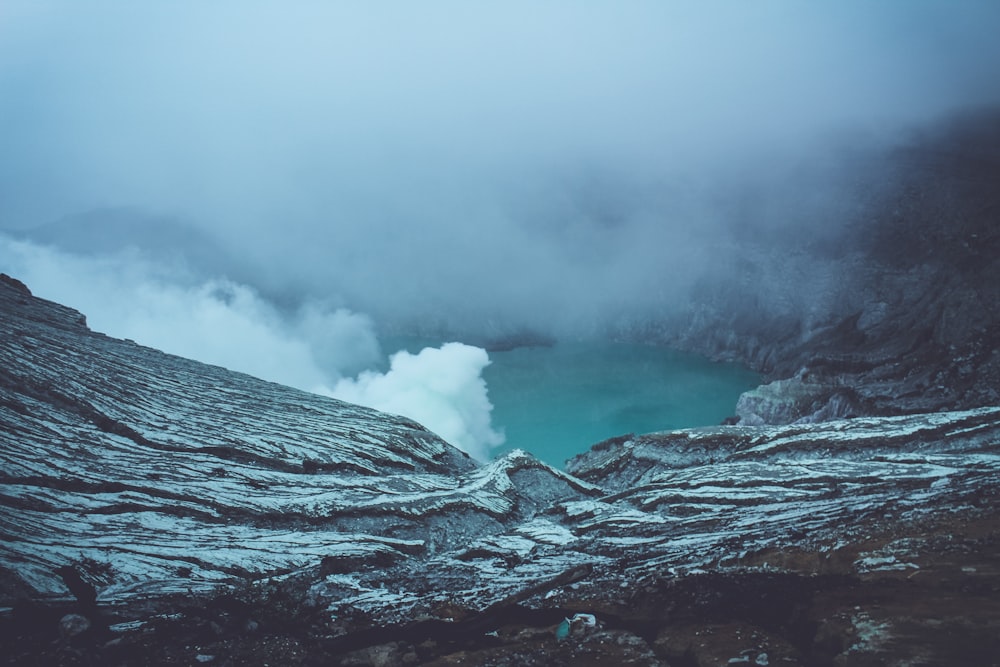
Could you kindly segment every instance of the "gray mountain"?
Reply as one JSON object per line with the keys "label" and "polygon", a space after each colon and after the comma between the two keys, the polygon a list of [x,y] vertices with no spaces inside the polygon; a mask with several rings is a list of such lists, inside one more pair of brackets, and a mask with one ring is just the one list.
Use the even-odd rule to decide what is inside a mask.
{"label": "gray mountain", "polygon": [[236,262],[214,239],[192,226],[172,217],[153,215],[136,208],[126,207],[96,209],[69,216],[32,228],[7,232],[13,236],[73,253],[85,255],[106,255],[128,250],[137,251],[164,263],[182,263],[194,271],[211,273],[223,266],[223,272],[233,272]]}

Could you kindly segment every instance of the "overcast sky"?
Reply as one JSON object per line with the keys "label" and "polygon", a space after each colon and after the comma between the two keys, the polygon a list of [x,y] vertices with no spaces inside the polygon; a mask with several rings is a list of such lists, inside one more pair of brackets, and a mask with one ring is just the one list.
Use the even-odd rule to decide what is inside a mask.
{"label": "overcast sky", "polygon": [[[0,229],[28,228],[93,211],[115,211],[116,223],[91,228],[88,254],[121,236],[129,217],[174,221],[221,279],[233,278],[253,288],[194,280],[123,260],[86,267],[18,245],[0,256],[51,289],[87,295],[82,275],[92,276],[136,315],[132,298],[173,305],[144,324],[173,322],[193,304],[243,308],[277,338],[314,339],[303,312],[318,307],[319,322],[350,322],[355,340],[368,341],[372,327],[394,321],[490,332],[524,325],[565,334],[617,316],[668,309],[708,267],[726,266],[733,214],[719,188],[756,180],[787,197],[762,208],[783,225],[835,225],[840,198],[794,179],[840,149],[890,144],[910,129],[967,106],[1000,104],[1000,2],[993,0],[690,1],[329,2],[229,0],[3,0],[0,4]],[[291,296],[290,322],[279,323],[267,300]],[[178,307],[174,287],[183,284],[190,305]],[[170,234],[144,237],[154,253]],[[481,358],[453,349],[478,371]],[[260,350],[242,350],[252,363]]]}
{"label": "overcast sky", "polygon": [[329,244],[346,227],[350,242],[359,225],[444,227],[528,215],[509,201],[530,199],[543,217],[580,193],[550,192],[559,186],[587,188],[597,169],[640,184],[680,172],[700,174],[758,151],[801,151],[820,138],[846,129],[885,132],[972,103],[996,102],[1000,96],[1000,4],[993,0],[598,2],[393,2],[4,0],[0,13],[0,225],[26,226],[98,206],[132,205],[189,218],[259,255],[274,251],[275,229],[284,228],[280,249],[292,251],[316,232]]}

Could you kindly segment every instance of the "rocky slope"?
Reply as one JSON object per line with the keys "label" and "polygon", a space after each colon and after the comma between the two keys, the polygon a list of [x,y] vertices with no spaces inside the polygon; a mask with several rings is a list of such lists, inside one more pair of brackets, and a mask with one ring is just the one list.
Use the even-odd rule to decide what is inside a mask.
{"label": "rocky slope", "polygon": [[[844,161],[841,178],[848,182],[837,197],[851,205],[837,204],[842,219],[816,222],[805,215],[782,222],[784,233],[742,238],[738,266],[723,282],[704,284],[691,301],[691,308],[648,337],[717,357],[741,360],[764,372],[771,383],[745,395],[736,411],[746,424],[790,423],[859,415],[890,415],[976,407],[1000,402],[1000,150],[1000,110],[987,110],[958,117],[912,136],[887,152]],[[757,219],[746,224],[754,230],[766,226]],[[796,182],[789,187],[807,189],[810,183]]]}
{"label": "rocky slope", "polygon": [[178,358],[94,333],[78,312],[35,298],[15,278],[0,279],[0,606],[0,652],[10,664],[648,664],[992,664],[1000,653],[1000,498],[1000,407],[787,426],[733,426],[624,437],[600,444],[559,472],[518,451],[481,467],[413,422]]}
{"label": "rocky slope", "polygon": [[5,570],[7,589],[57,596],[66,589],[55,569],[78,561],[108,576],[96,582],[99,602],[112,602],[135,595],[211,589],[234,575],[257,578],[284,573],[319,559],[335,562],[389,561],[409,554],[461,543],[461,536],[436,524],[484,524],[483,530],[496,528],[520,504],[531,505],[510,482],[510,475],[541,464],[512,456],[486,468],[477,468],[468,457],[414,422],[178,358],[89,331],[81,314],[36,298],[6,276],[0,286],[3,432],[3,489],[11,511],[2,519],[4,563],[19,562],[16,572]]}

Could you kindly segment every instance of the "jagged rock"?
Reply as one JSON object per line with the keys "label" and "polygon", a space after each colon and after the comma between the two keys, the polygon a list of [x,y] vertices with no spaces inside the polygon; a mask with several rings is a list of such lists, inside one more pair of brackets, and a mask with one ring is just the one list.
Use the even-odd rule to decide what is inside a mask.
{"label": "jagged rock", "polygon": [[814,423],[855,416],[859,409],[850,389],[834,385],[804,382],[798,377],[785,380],[777,380],[743,393],[736,403],[736,414],[739,418],[738,423],[750,426],[777,424]]}
{"label": "jagged rock", "polygon": [[24,296],[31,296],[31,293],[29,289],[23,282],[4,273],[0,273],[0,281],[20,292]]}

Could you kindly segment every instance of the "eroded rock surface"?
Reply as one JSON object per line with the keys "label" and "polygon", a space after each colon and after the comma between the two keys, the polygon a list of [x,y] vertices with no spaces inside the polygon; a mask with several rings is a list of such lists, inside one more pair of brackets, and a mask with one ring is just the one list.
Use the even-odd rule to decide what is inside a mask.
{"label": "eroded rock surface", "polygon": [[78,312],[37,298],[11,278],[0,279],[0,455],[2,652],[12,664],[651,664],[987,664],[1000,654],[1000,518],[1000,407],[787,426],[733,426],[624,437],[601,443],[559,472],[518,451],[481,467],[412,421],[289,389],[93,333]]}

